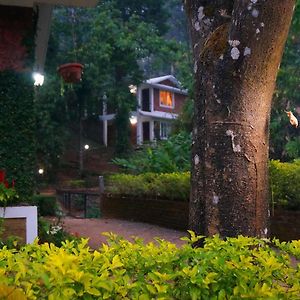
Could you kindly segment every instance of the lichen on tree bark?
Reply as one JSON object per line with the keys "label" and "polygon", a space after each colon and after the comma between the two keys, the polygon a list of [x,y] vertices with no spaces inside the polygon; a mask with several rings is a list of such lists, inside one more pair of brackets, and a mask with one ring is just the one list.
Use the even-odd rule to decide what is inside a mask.
{"label": "lichen on tree bark", "polygon": [[192,187],[190,203],[190,228],[199,234],[209,235],[234,236],[240,234],[263,237],[268,235],[268,163],[269,123],[271,103],[277,73],[294,8],[295,0],[280,1],[242,0],[231,1],[227,0],[196,1],[186,0],[185,6],[188,17],[193,48],[195,81],[195,115],[193,135],[193,148]]}

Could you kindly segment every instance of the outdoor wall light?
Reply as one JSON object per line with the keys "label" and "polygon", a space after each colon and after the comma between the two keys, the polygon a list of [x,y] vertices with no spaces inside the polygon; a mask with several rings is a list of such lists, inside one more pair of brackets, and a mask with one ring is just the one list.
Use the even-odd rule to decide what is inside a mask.
{"label": "outdoor wall light", "polygon": [[91,147],[87,144],[85,144],[84,147],[85,150],[87,150]]}
{"label": "outdoor wall light", "polygon": [[136,94],[137,90],[137,86],[135,85],[129,85],[129,87],[130,93],[135,94]]}
{"label": "outdoor wall light", "polygon": [[33,73],[34,85],[37,86],[42,86],[44,82],[44,75],[40,74],[42,73],[35,72]]}
{"label": "outdoor wall light", "polygon": [[131,125],[133,125],[137,124],[137,117],[135,116],[131,116],[129,120],[130,120]]}
{"label": "outdoor wall light", "polygon": [[42,169],[41,167],[38,171],[39,174],[42,175],[43,175],[44,171],[43,167]]}

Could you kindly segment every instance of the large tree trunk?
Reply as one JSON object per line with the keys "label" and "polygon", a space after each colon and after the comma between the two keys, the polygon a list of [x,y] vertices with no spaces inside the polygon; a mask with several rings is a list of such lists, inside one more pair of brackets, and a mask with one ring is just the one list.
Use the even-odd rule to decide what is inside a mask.
{"label": "large tree trunk", "polygon": [[276,77],[294,8],[295,0],[239,0],[233,1],[227,0],[186,0],[185,5],[188,16],[193,46],[194,68],[196,81],[195,102],[195,115],[193,135],[193,148],[192,187],[190,207],[190,228],[199,234],[209,235],[234,236],[241,234],[251,236],[268,236],[268,167],[269,123],[271,103]]}

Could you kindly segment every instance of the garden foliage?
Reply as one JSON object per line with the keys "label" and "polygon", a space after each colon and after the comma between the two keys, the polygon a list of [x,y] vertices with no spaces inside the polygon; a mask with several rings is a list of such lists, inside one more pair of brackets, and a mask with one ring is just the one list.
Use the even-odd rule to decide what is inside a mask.
{"label": "garden foliage", "polygon": [[133,155],[126,159],[117,158],[113,160],[114,163],[122,167],[127,171],[137,174],[148,172],[159,173],[165,173],[190,171],[190,159],[191,135],[185,132],[182,132],[172,136],[166,141],[161,141],[156,144],[146,145],[141,150],[137,150]]}
{"label": "garden foliage", "polygon": [[0,126],[0,168],[7,171],[9,181],[15,179],[15,187],[19,195],[22,195],[22,201],[29,199],[33,192],[34,184],[35,154],[35,115],[33,99],[33,83],[31,78],[31,74],[27,73],[21,74],[11,71],[0,72],[0,113],[1,117]]}
{"label": "garden foliage", "polygon": [[31,204],[37,206],[38,208],[38,212],[40,216],[55,216],[58,210],[58,206],[56,201],[56,197],[55,196],[39,195],[34,195],[32,199]]}
{"label": "garden foliage", "polygon": [[184,173],[171,173],[165,174],[147,173],[138,175],[120,174],[111,175],[108,180],[107,192],[118,194],[124,194],[138,196],[160,197],[164,198],[180,200],[184,201],[188,201],[189,197],[190,183],[190,175],[189,171]]}
{"label": "garden foliage", "polygon": [[12,180],[11,186],[9,183],[5,178],[6,177],[6,173],[2,170],[0,168],[0,206],[5,207],[6,207],[7,204],[15,203],[18,198],[17,192],[16,191],[14,187],[14,180]]}
{"label": "garden foliage", "polygon": [[9,294],[14,295],[16,299],[132,299],[210,299],[299,299],[300,293],[300,276],[299,267],[292,265],[290,254],[300,259],[299,240],[286,243],[244,237],[221,239],[217,236],[205,239],[204,248],[193,248],[190,244],[198,239],[191,233],[191,239],[185,238],[190,241],[179,249],[172,243],[160,240],[156,243],[143,244],[141,240],[136,239],[133,243],[113,236],[108,245],[104,245],[97,250],[93,251],[87,246],[87,240],[82,239],[80,243],[66,241],[60,249],[52,244],[39,244],[28,245],[18,250],[1,249],[0,254],[0,297],[3,298]]}
{"label": "garden foliage", "polygon": [[[270,126],[270,154],[272,158],[281,159],[287,159],[291,160],[299,157],[300,153],[299,131],[293,128],[289,123],[284,110],[293,110],[300,105],[299,91],[300,83],[300,58],[299,54],[300,50],[300,42],[299,38],[300,26],[300,2],[296,0],[295,5],[294,16],[291,25],[288,39],[286,45],[283,58],[280,67],[277,79],[276,89],[273,100],[272,114]],[[295,115],[299,115],[296,112]]]}
{"label": "garden foliage", "polygon": [[270,180],[272,196],[272,200],[275,205],[283,206],[292,209],[300,209],[300,160],[294,160],[294,162],[286,163],[274,160],[270,162],[269,173],[270,171]]}
{"label": "garden foliage", "polygon": [[[167,173],[163,174],[153,173],[148,173],[136,175],[124,174],[115,174],[108,177],[107,182],[107,192],[118,194],[123,194],[137,196],[146,196],[155,197],[159,196],[171,199],[175,199],[184,201],[188,201],[190,190],[190,172],[184,172],[182,173],[178,172],[176,173]],[[293,162],[285,163],[274,160],[271,160],[269,167],[271,191],[270,196],[270,202],[276,206],[279,206],[290,209],[300,209],[300,160],[296,160]]]}

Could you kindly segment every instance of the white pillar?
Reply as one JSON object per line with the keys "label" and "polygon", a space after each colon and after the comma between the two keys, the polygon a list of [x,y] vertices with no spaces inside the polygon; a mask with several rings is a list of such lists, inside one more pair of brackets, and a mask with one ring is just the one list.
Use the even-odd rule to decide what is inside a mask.
{"label": "white pillar", "polygon": [[141,145],[143,143],[143,139],[142,124],[142,118],[138,112],[137,117],[137,126],[136,124],[137,128],[137,145]]}
{"label": "white pillar", "polygon": [[152,120],[149,121],[150,125],[149,123],[150,137],[150,141],[152,142],[153,141],[155,136],[154,135],[154,121]]}
{"label": "white pillar", "polygon": [[103,120],[103,143],[107,148],[108,144],[108,122],[107,120]]}
{"label": "white pillar", "polygon": [[153,112],[154,110],[154,88],[149,88],[150,92],[150,96],[149,94],[150,100],[150,111]]}

